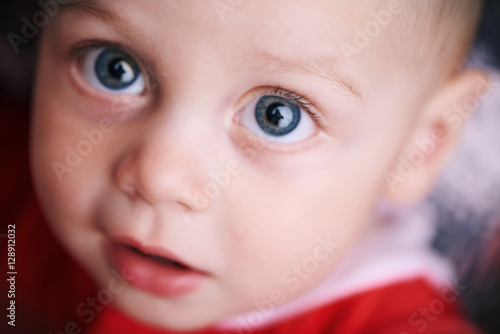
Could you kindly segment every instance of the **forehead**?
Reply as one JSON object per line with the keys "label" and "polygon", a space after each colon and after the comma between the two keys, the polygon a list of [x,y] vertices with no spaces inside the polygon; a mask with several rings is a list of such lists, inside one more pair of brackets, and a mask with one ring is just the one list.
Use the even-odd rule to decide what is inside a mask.
{"label": "forehead", "polygon": [[107,1],[91,0],[78,0],[70,3],[67,8],[92,15],[108,23],[113,23],[123,31],[134,30],[143,37],[147,36],[158,43],[169,38],[178,37],[190,43],[202,40],[212,43],[225,41],[226,46],[230,42],[241,50],[252,47],[262,51],[287,55],[295,55],[299,48],[304,57],[311,53],[330,55],[338,52],[337,43],[343,37],[347,37],[354,19],[362,20],[362,11],[345,1],[295,0],[274,0],[270,1],[256,0],[249,1],[241,0],[192,1],[166,0],[152,0],[144,2],[129,0],[111,0]]}
{"label": "forehead", "polygon": [[[64,8],[78,9],[105,20],[114,21],[120,18],[124,21],[133,24],[139,23],[141,27],[150,31],[159,30],[166,26],[179,26],[186,25],[192,27],[191,32],[196,32],[198,27],[203,27],[206,33],[227,29],[226,35],[236,31],[240,35],[246,31],[259,32],[278,28],[277,32],[283,37],[283,33],[288,32],[310,31],[314,30],[338,33],[337,29],[331,30],[327,28],[341,28],[343,23],[353,23],[363,20],[366,11],[351,2],[343,0],[332,1],[316,0],[255,0],[251,1],[239,0],[217,0],[213,1],[199,0],[152,0],[145,2],[140,2],[132,0],[73,0]],[[330,34],[315,34],[316,38],[330,37]],[[370,4],[366,0],[365,7]],[[163,33],[170,33],[163,30]]]}

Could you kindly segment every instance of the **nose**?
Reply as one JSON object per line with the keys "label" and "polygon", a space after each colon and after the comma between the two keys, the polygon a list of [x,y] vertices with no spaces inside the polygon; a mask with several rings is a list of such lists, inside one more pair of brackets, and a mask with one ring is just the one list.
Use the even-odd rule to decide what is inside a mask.
{"label": "nose", "polygon": [[161,119],[152,119],[140,130],[134,130],[134,135],[124,154],[120,157],[114,172],[115,181],[119,189],[134,199],[140,198],[152,205],[174,205],[179,206],[186,210],[196,210],[200,209],[194,202],[197,189],[202,189],[214,159],[210,151],[204,127],[194,119],[180,117],[175,120]]}

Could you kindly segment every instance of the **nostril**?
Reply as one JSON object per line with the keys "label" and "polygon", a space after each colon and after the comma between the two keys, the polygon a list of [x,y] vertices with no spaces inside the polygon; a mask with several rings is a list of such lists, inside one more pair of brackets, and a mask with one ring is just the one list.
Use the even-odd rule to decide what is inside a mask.
{"label": "nostril", "polygon": [[120,189],[125,193],[129,195],[133,195],[136,191],[137,190],[133,183],[133,181],[130,175],[126,175],[125,173],[118,171],[116,174],[115,181],[119,189]]}
{"label": "nostril", "polygon": [[192,210],[190,206],[186,204],[181,202],[177,202],[178,207],[179,205],[180,210],[182,210],[184,212],[188,212]]}
{"label": "nostril", "polygon": [[135,187],[133,185],[126,183],[122,184],[119,184],[119,188],[125,192],[126,193],[131,195],[135,193],[136,191]]}
{"label": "nostril", "polygon": [[125,193],[129,195],[134,195],[137,191],[136,187],[134,184],[133,173],[134,173],[133,169],[131,165],[131,157],[124,159],[126,160],[121,162],[117,167],[114,174],[115,176],[115,182],[119,189],[120,189]]}

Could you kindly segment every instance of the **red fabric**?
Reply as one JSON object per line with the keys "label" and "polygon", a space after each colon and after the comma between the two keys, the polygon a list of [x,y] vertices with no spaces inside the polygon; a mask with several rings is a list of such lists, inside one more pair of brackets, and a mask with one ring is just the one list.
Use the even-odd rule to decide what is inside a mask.
{"label": "red fabric", "polygon": [[[16,224],[16,324],[15,328],[8,326],[3,314],[0,328],[2,333],[79,333],[102,334],[117,333],[166,334],[174,332],[157,330],[135,321],[111,308],[96,313],[96,318],[87,325],[86,318],[77,312],[78,306],[87,302],[87,298],[95,298],[98,290],[87,275],[65,252],[49,230],[33,194],[28,170],[27,139],[27,113],[18,112],[19,106],[4,107],[7,112],[2,115],[4,120],[0,125],[2,163],[0,169],[3,181],[0,193],[0,212],[4,218],[0,235],[7,233],[7,225]],[[434,333],[445,334],[478,333],[462,314],[459,304],[443,303],[441,295],[422,280],[415,280],[368,291],[316,309],[268,328],[260,329],[255,328],[226,331],[207,330],[195,332],[200,334],[225,333],[305,333],[309,334],[322,333],[353,334],[357,333],[386,334]],[[7,262],[5,234],[0,244],[2,269]],[[2,270],[0,286],[2,296],[7,292],[6,270]],[[7,299],[2,298],[2,310],[6,311]],[[435,307],[441,304],[445,306],[443,310]],[[425,315],[419,314],[430,308]]]}
{"label": "red fabric", "polygon": [[[479,333],[463,316],[459,306],[455,303],[447,303],[448,299],[443,300],[441,296],[422,279],[400,283],[365,292],[319,308],[270,327],[261,329],[248,327],[222,331],[212,330],[197,331],[192,333],[201,334],[233,334],[242,333],[265,334],[278,334],[301,333],[307,334],[324,333],[347,334],[365,333],[370,334],[408,334],[412,333],[445,334]],[[107,309],[89,333],[94,334],[114,333],[129,334],[136,333],[153,334],[173,334],[177,332],[156,330],[143,325],[126,317],[115,310]]]}

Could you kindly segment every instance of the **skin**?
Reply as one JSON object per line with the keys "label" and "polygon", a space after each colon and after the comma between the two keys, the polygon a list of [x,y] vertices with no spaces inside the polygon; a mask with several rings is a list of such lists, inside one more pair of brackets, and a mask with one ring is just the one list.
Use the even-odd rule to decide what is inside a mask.
{"label": "skin", "polygon": [[[305,293],[324,279],[373,223],[377,206],[383,199],[397,205],[415,202],[425,197],[454,146],[461,128],[443,122],[443,111],[474,92],[483,74],[472,70],[455,70],[437,79],[431,60],[426,62],[423,69],[408,65],[412,61],[395,57],[374,51],[385,38],[377,38],[360,54],[346,60],[338,45],[353,41],[353,26],[363,27],[370,19],[369,10],[384,8],[384,1],[372,1],[362,8],[351,1],[245,1],[220,17],[210,1],[147,1],[114,0],[102,2],[118,19],[114,23],[80,9],[68,8],[52,20],[45,31],[40,49],[32,122],[32,169],[39,198],[54,232],[69,251],[103,287],[113,278],[105,247],[106,240],[118,236],[132,236],[145,245],[160,246],[176,254],[187,264],[209,273],[209,278],[194,292],[175,298],[160,298],[130,286],[113,298],[114,304],[130,315],[157,326],[179,329],[192,329],[213,324],[234,314],[254,310],[254,301],[267,300],[274,289],[283,290],[287,301]],[[241,110],[264,91],[277,87],[300,93],[322,119],[306,137],[294,143],[277,143],[259,137],[241,123]],[[121,44],[153,78],[153,86],[138,95],[116,94],[102,91],[85,81],[80,64],[85,57],[85,51],[76,54],[70,49],[88,40],[103,40]],[[447,138],[412,176],[390,191],[384,175],[398,166],[398,156],[415,148],[414,140],[440,128]],[[52,163],[66,164],[67,146],[74,148],[84,137],[81,130],[99,129],[101,120],[109,118],[113,128],[82,162],[58,179]],[[319,239],[327,237],[341,245],[294,289],[283,278],[283,274],[313,254]],[[229,161],[236,161],[239,173],[204,207],[195,205],[194,195],[212,181],[209,173],[225,171]],[[330,65],[328,73],[309,74],[274,58],[283,57],[303,65],[313,58]],[[336,77],[348,78],[349,85],[334,83]],[[390,25],[382,35],[399,28]]]}

